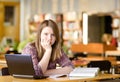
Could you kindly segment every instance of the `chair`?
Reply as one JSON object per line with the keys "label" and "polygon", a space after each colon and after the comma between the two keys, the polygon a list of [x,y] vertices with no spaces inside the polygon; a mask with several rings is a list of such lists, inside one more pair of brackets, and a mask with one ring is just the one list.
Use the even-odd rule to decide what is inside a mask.
{"label": "chair", "polygon": [[79,53],[74,53],[74,58],[81,57],[87,57],[87,54],[81,53],[77,52]]}
{"label": "chair", "polygon": [[8,69],[8,67],[3,67],[1,70],[2,76],[9,75],[10,75]]}
{"label": "chair", "polygon": [[90,64],[89,62],[87,66],[90,67],[99,67],[101,69],[99,70],[105,72],[110,73],[110,69],[112,66],[110,61],[108,60],[102,60],[98,61],[90,61]]}
{"label": "chair", "polygon": [[17,50],[9,50],[5,53],[8,54],[19,54]]}

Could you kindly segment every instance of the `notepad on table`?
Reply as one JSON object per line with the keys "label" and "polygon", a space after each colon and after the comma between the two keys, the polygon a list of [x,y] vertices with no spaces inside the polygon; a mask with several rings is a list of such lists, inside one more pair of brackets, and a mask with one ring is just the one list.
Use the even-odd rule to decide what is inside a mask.
{"label": "notepad on table", "polygon": [[99,68],[86,68],[82,67],[84,68],[80,67],[75,68],[72,72],[70,72],[69,76],[77,76],[90,77],[94,77],[98,74],[99,70]]}

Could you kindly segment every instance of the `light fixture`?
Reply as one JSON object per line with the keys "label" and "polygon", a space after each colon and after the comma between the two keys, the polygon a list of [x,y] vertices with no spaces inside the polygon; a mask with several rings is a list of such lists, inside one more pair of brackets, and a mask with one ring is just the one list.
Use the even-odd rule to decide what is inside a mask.
{"label": "light fixture", "polygon": [[88,14],[87,13],[83,13],[83,44],[88,44]]}

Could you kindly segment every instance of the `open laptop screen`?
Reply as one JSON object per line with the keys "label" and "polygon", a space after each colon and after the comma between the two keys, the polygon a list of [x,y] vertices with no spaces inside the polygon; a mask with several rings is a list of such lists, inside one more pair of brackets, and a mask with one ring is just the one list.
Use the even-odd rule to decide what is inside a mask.
{"label": "open laptop screen", "polygon": [[34,78],[36,79],[45,78],[45,76],[35,76],[35,71],[34,71],[32,59],[30,55],[28,55],[14,54],[10,55],[12,54],[6,54],[5,56],[8,68],[10,75],[14,76],[15,77],[19,77]]}

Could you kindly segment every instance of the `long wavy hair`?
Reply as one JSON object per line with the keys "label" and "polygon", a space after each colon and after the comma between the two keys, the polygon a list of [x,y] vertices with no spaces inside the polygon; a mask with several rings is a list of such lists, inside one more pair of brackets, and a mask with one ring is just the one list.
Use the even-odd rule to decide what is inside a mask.
{"label": "long wavy hair", "polygon": [[52,50],[51,59],[49,60],[53,61],[58,58],[60,58],[61,54],[61,48],[60,39],[59,30],[57,25],[55,21],[54,23],[54,21],[50,19],[51,20],[45,20],[39,25],[37,33],[37,37],[35,43],[36,49],[37,47],[38,57],[41,59],[43,57],[44,51],[41,45],[41,36],[40,38],[42,30],[46,27],[48,27],[52,28],[53,31],[55,35],[56,40],[54,44],[52,46]]}

